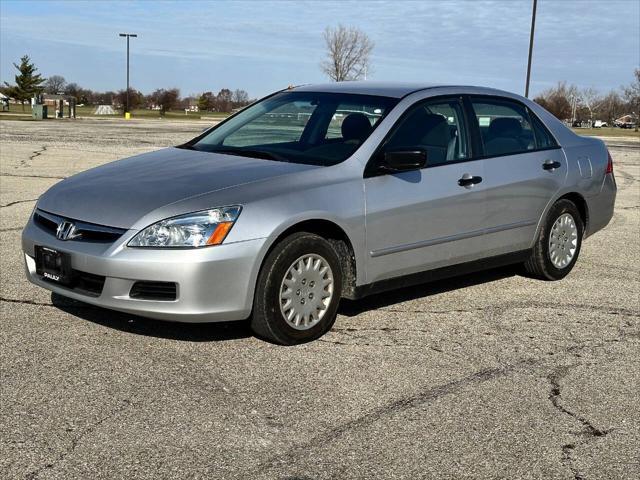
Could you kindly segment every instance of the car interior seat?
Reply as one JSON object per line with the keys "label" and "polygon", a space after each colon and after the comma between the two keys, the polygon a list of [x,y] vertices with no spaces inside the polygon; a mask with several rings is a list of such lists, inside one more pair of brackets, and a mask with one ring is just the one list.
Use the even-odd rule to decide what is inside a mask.
{"label": "car interior seat", "polygon": [[359,144],[363,142],[372,130],[372,126],[367,116],[362,113],[351,113],[344,118],[341,127],[342,136],[345,142],[350,143],[357,143]]}
{"label": "car interior seat", "polygon": [[448,152],[455,150],[450,145],[455,143],[455,138],[452,138],[446,118],[439,114],[428,113],[424,108],[418,108],[411,112],[392,138],[392,147],[414,147],[426,149],[427,155],[427,164],[437,164],[445,162],[448,157]]}
{"label": "car interior seat", "polygon": [[485,145],[485,155],[498,155],[526,150],[521,139],[523,133],[521,124],[519,120],[515,118],[502,117],[504,118],[496,118],[491,121],[486,137]]}

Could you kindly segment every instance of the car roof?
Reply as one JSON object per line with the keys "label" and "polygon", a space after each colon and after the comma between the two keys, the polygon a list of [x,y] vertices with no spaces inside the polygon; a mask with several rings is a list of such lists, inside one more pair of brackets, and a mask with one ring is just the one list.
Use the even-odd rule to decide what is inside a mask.
{"label": "car roof", "polygon": [[491,88],[483,87],[433,83],[386,82],[376,81],[345,81],[331,83],[302,85],[294,87],[290,87],[290,90],[303,92],[336,93],[356,94],[382,96],[397,98],[401,98],[415,92],[429,89],[442,88],[450,88],[477,93],[495,94],[509,96],[514,96],[512,93]]}
{"label": "car roof", "polygon": [[302,85],[293,88],[294,91],[309,92],[316,92],[339,93],[385,96],[389,97],[400,98],[416,91],[437,87],[446,86],[441,84],[419,83],[395,82],[363,81],[344,81],[331,83]]}

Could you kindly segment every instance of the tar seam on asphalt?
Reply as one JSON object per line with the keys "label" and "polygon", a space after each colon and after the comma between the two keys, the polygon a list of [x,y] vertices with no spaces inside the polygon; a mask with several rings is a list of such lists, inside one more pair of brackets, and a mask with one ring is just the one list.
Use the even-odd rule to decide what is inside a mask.
{"label": "tar seam on asphalt", "polygon": [[[549,399],[554,407],[562,413],[570,416],[582,424],[584,440],[578,443],[583,445],[588,443],[592,440],[603,437],[610,433],[612,429],[603,430],[596,427],[586,418],[566,408],[561,402],[561,389],[560,382],[568,373],[570,369],[577,367],[579,365],[572,365],[568,366],[559,366],[547,377],[551,385],[551,390],[549,395]],[[583,480],[586,478],[575,465],[574,451],[577,446],[577,443],[569,443],[562,446],[562,463],[568,467],[572,472],[575,480]]]}

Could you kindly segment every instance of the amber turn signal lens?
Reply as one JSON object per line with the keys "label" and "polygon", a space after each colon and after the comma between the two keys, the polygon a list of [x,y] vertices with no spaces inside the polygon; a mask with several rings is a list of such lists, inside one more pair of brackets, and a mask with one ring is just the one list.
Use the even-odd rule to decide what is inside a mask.
{"label": "amber turn signal lens", "polygon": [[222,222],[224,223],[219,223],[207,241],[207,245],[217,245],[222,243],[233,225],[233,222]]}

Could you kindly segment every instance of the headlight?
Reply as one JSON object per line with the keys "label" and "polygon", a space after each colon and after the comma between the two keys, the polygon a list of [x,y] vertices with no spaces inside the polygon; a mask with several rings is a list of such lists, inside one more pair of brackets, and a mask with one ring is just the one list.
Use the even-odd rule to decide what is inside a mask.
{"label": "headlight", "polygon": [[195,248],[221,244],[224,240],[237,219],[241,210],[240,205],[206,210],[174,217],[160,221],[143,229],[127,244],[131,247],[183,247]]}

